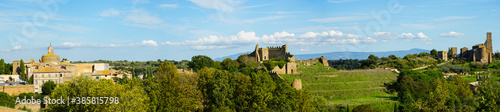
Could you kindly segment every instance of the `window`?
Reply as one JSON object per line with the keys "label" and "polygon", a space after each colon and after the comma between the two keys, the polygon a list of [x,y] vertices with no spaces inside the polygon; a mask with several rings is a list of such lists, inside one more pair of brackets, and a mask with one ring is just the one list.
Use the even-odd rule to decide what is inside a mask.
{"label": "window", "polygon": [[98,75],[97,77],[96,75],[96,79],[99,79]]}
{"label": "window", "polygon": [[46,81],[42,81],[42,85],[44,82]]}
{"label": "window", "polygon": [[62,77],[62,74],[60,74],[60,77]]}
{"label": "window", "polygon": [[51,74],[48,74],[49,79],[51,76]]}
{"label": "window", "polygon": [[63,80],[60,80],[60,83],[63,83]]}
{"label": "window", "polygon": [[42,79],[44,76],[44,74],[42,74]]}
{"label": "window", "polygon": [[35,84],[38,84],[38,81],[35,81]]}
{"label": "window", "polygon": [[104,76],[107,77],[107,75]]}

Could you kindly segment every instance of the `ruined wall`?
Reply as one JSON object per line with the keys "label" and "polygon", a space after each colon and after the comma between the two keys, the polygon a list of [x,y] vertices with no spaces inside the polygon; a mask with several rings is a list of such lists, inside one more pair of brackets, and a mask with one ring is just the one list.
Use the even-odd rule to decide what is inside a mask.
{"label": "ruined wall", "polygon": [[322,56],[319,58],[319,62],[320,62],[325,66],[329,66],[328,61],[324,58],[326,57]]}
{"label": "ruined wall", "polygon": [[279,68],[279,67],[277,64],[271,71],[271,73],[282,74],[292,74],[297,73],[297,69],[296,64],[295,62],[290,62],[286,63],[283,67],[284,68]]}
{"label": "ruined wall", "polygon": [[316,59],[311,59],[307,60],[296,60],[296,63],[299,65],[309,66],[317,64],[319,61]]}
{"label": "ruined wall", "polygon": [[286,65],[282,67],[284,68],[280,68],[277,64],[271,71],[271,73],[282,74],[286,74],[287,70],[286,72],[286,66],[285,68]]}
{"label": "ruined wall", "polygon": [[25,93],[34,92],[34,85],[18,85],[14,86],[3,86],[2,88],[2,92],[4,92],[12,96],[15,95],[19,95],[21,93]]}

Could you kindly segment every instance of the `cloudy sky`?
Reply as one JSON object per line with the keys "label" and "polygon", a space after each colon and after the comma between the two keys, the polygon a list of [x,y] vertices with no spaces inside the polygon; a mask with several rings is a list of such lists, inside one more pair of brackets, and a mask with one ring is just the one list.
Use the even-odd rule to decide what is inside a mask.
{"label": "cloudy sky", "polygon": [[[263,0],[255,1],[243,0],[84,0],[9,0],[0,2],[0,57],[9,61],[22,59],[26,60],[33,59],[38,60],[40,56],[47,53],[47,48],[51,43],[55,48],[55,53],[72,61],[81,60],[154,60],[161,59],[178,60],[189,59],[195,55],[205,55],[215,58],[245,52],[252,52],[256,44],[263,46],[275,46],[288,44],[291,54],[300,54],[319,53],[339,51],[359,51],[364,52],[379,51],[407,50],[415,48],[445,50],[450,46],[463,47],[470,47],[476,44],[485,42],[486,32],[493,32],[493,43],[500,43],[500,39],[495,39],[496,35],[500,35],[500,2],[492,0],[368,0],[275,0],[271,1]],[[493,46],[494,49],[500,49],[500,46]]]}

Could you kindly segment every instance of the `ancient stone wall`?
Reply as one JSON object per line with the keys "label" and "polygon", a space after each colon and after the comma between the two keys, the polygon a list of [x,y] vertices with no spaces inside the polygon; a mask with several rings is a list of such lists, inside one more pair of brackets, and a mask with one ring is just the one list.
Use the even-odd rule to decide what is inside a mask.
{"label": "ancient stone wall", "polygon": [[17,85],[13,86],[3,86],[2,88],[2,92],[4,92],[12,96],[15,95],[19,95],[21,93],[25,93],[34,92],[34,85]]}
{"label": "ancient stone wall", "polygon": [[320,62],[325,66],[329,66],[328,61],[324,58],[326,57],[322,56],[319,58],[319,62]]}

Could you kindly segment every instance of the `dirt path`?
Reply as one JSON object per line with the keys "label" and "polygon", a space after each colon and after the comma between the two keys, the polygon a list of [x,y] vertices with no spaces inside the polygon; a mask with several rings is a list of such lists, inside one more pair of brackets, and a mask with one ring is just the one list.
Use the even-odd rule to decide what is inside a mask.
{"label": "dirt path", "polygon": [[[424,69],[431,66],[432,65],[426,65],[428,66],[424,66],[412,69],[413,70],[417,70]],[[437,64],[437,66],[441,66],[442,65],[450,62],[451,61],[447,61],[439,64]]]}

